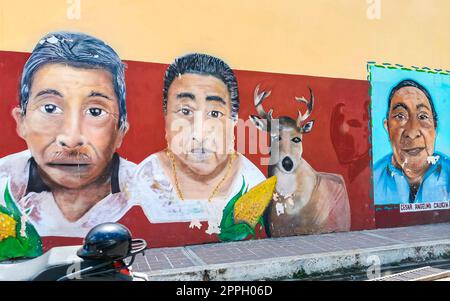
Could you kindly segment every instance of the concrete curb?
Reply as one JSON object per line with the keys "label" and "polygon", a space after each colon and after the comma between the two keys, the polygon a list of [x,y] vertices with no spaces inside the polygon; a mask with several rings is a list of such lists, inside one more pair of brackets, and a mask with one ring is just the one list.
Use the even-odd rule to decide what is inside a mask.
{"label": "concrete curb", "polygon": [[292,278],[296,273],[298,277],[335,272],[344,269],[363,270],[378,264],[382,266],[386,265],[413,261],[417,262],[432,259],[437,259],[450,254],[450,239],[411,243],[404,243],[381,247],[361,249],[356,249],[349,251],[341,251],[293,256],[270,259],[246,261],[222,264],[201,265],[193,267],[146,272],[150,280],[157,281],[191,281],[214,280],[222,281],[243,280],[251,281],[265,279],[275,279]]}

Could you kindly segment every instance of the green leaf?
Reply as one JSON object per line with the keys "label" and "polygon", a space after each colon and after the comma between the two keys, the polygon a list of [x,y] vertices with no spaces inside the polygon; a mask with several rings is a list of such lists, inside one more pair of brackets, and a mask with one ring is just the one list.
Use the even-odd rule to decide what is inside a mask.
{"label": "green leaf", "polygon": [[8,237],[0,242],[0,261],[14,258],[21,257],[23,256],[21,255],[26,253],[23,246],[16,238],[12,237]]}
{"label": "green leaf", "polygon": [[6,214],[7,215],[12,216],[12,213],[5,207],[1,205],[0,206],[0,213]]}
{"label": "green leaf", "polygon": [[253,229],[245,223],[240,223],[235,225],[234,225],[224,230],[221,229],[221,233],[219,235],[220,240],[223,241],[240,241],[245,239],[251,235],[255,237],[255,233]]}
{"label": "green leaf", "polygon": [[240,223],[236,224],[234,220],[234,208],[236,203],[238,199],[248,191],[248,186],[246,186],[245,180],[243,176],[243,182],[239,192],[230,200],[225,208],[224,207],[222,220],[220,226],[221,232],[219,235],[219,239],[222,241],[240,241],[245,239],[250,236],[255,236],[255,231],[248,224],[244,223]]}
{"label": "green leaf", "polygon": [[9,185],[6,185],[5,191],[4,194],[4,198],[6,205],[7,208],[11,213],[16,221],[20,221],[21,213],[17,206],[16,205],[14,199],[11,194],[9,189]]}
{"label": "green leaf", "polygon": [[234,213],[234,208],[236,201],[244,194],[245,180],[243,176],[243,182],[240,190],[227,204],[223,211],[223,214],[220,226],[221,230],[232,226],[235,224],[233,215]]}
{"label": "green leaf", "polygon": [[[22,257],[32,258],[42,255],[43,251],[41,238],[33,225],[28,221],[22,224],[21,220],[22,214],[15,202],[9,190],[9,185],[7,185],[4,194],[4,196],[6,207],[0,206],[0,212],[1,212],[10,216],[16,221],[16,237],[9,237],[2,241],[0,241],[0,260]],[[25,228],[25,236],[21,235],[23,225]]]}

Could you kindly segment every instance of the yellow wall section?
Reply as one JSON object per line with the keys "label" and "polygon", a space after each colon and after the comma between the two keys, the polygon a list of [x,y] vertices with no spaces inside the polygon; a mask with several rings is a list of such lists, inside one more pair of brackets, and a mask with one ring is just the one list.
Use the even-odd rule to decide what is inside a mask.
{"label": "yellow wall section", "polygon": [[[43,33],[56,30],[70,30],[83,31],[105,40],[117,50],[123,59],[165,63],[169,63],[176,57],[187,52],[202,51],[224,58],[233,68],[238,69],[314,75],[358,79],[366,79],[366,61],[386,62],[437,68],[450,69],[450,0],[235,0],[81,0],[81,18],[72,20],[67,18],[68,3],[77,0],[0,0],[0,49],[5,50],[30,52]],[[367,16],[368,2],[381,1],[381,19],[372,21]]]}

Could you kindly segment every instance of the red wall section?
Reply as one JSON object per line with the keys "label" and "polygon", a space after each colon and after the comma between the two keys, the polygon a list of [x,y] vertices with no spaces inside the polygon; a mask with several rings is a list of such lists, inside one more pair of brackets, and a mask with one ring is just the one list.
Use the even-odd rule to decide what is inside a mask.
{"label": "red wall section", "polygon": [[[331,122],[332,113],[338,103],[342,103],[345,119],[359,124],[359,131],[367,134],[358,134],[358,126],[354,135],[335,139],[336,144],[349,138],[356,149],[369,149],[368,138],[367,104],[369,100],[368,85],[367,81],[269,73],[236,70],[239,85],[241,106],[239,118],[248,120],[248,115],[256,113],[253,104],[253,92],[257,84],[262,83],[261,88],[273,92],[264,104],[266,109],[273,108],[275,117],[285,115],[295,118],[297,114],[298,104],[294,99],[295,95],[309,97],[308,87],[312,87],[315,97],[315,106],[310,118],[315,120],[312,132],[304,136],[303,143],[304,151],[303,156],[316,170],[341,174],[345,180],[350,201],[352,220],[352,230],[375,228],[373,202],[370,197],[370,175],[369,158],[348,164],[341,163],[331,141],[331,132],[339,127],[343,127],[343,123],[338,121]],[[151,63],[128,61],[126,74],[127,88],[127,104],[130,129],[119,152],[124,157],[134,162],[138,163],[152,153],[159,151],[165,147],[162,99],[163,75],[167,65]],[[2,137],[0,141],[0,157],[25,149],[26,145],[16,134],[14,121],[10,113],[12,108],[18,104],[18,90],[20,75],[24,64],[29,54],[23,53],[0,51],[0,125]],[[204,242],[205,234],[201,235],[184,224],[172,225],[149,225],[140,208],[135,208],[121,220],[132,229],[136,236],[147,238],[152,246],[175,245]],[[260,154],[244,154],[267,175],[266,166],[260,166]],[[55,244],[71,243],[64,239],[46,239]],[[353,152],[344,148],[341,152],[341,157]]]}

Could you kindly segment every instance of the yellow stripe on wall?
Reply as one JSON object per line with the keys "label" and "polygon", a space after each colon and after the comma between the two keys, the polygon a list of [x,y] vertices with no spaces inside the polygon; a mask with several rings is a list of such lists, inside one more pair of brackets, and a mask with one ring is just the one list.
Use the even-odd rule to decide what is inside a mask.
{"label": "yellow stripe on wall", "polygon": [[[29,52],[44,33],[57,30],[83,31],[103,39],[119,52],[123,59],[163,63],[169,63],[176,57],[187,52],[206,52],[223,58],[235,69],[314,75],[356,79],[366,79],[366,61],[386,62],[435,68],[450,69],[450,0],[234,0],[39,0],[0,0],[0,50]],[[77,1],[80,5],[80,18],[77,20]],[[382,7],[379,15],[377,7]]]}

